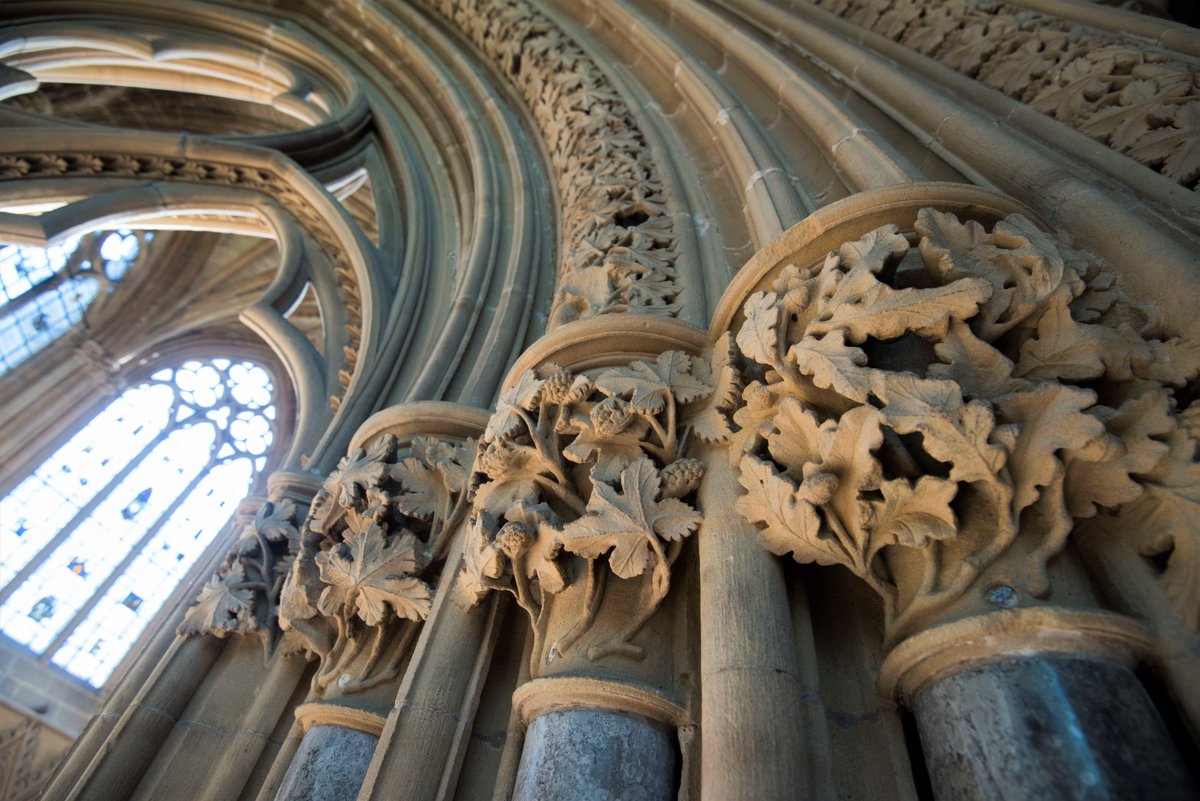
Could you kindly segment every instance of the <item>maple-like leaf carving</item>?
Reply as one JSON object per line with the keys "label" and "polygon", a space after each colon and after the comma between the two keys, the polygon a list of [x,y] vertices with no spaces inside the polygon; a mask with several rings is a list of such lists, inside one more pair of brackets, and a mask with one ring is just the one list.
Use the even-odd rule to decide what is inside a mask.
{"label": "maple-like leaf carving", "polygon": [[1127,154],[1145,164],[1155,166],[1162,164],[1162,173],[1178,182],[1187,185],[1200,178],[1200,101],[1192,101],[1176,108],[1172,117],[1172,124],[1168,127],[1149,131],[1141,136]]}
{"label": "maple-like leaf carving", "polygon": [[423,621],[431,606],[429,586],[413,575],[422,565],[417,549],[419,543],[413,535],[407,533],[394,537],[389,544],[382,528],[375,523],[360,531],[348,530],[344,541],[316,556],[321,579],[327,586],[318,601],[318,609],[324,615],[335,615],[353,609],[367,625],[378,626],[386,620],[388,606],[398,617]]}
{"label": "maple-like leaf carving", "polygon": [[210,634],[221,637],[234,632],[244,633],[258,628],[253,606],[254,596],[250,589],[235,587],[245,579],[244,570],[240,564],[235,563],[224,575],[213,575],[205,585],[196,601],[187,611],[178,628],[178,633],[183,636]]}
{"label": "maple-like leaf carving", "polygon": [[532,410],[536,406],[543,383],[532,370],[527,370],[518,379],[512,387],[502,394],[496,411],[489,420],[484,437],[486,442],[505,438],[515,433],[522,424],[524,411]]}
{"label": "maple-like leaf carving", "polygon": [[657,413],[663,409],[669,396],[681,403],[686,403],[711,392],[713,388],[697,377],[692,370],[692,358],[679,351],[668,351],[659,355],[654,362],[637,361],[628,367],[612,368],[600,374],[595,380],[596,386],[611,395],[627,396],[633,409],[639,413],[648,414]]}
{"label": "maple-like leaf carving", "polygon": [[700,524],[701,516],[686,503],[674,498],[660,499],[661,481],[658,470],[649,459],[642,458],[621,471],[619,491],[605,482],[596,482],[584,517],[566,525],[560,535],[564,549],[589,559],[595,559],[607,553],[610,566],[615,574],[623,578],[631,578],[641,575],[650,564],[652,554],[661,549],[660,540],[675,541],[688,536]]}

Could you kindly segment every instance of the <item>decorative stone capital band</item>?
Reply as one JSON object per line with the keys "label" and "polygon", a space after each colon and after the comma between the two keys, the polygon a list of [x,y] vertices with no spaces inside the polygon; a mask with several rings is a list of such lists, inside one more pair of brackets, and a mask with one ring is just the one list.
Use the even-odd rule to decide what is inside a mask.
{"label": "decorative stone capital band", "polygon": [[313,702],[300,705],[295,710],[295,719],[302,731],[307,731],[314,726],[333,725],[358,731],[378,737],[382,732],[386,722],[385,717],[365,709],[339,704],[324,702]]}
{"label": "decorative stone capital band", "polygon": [[513,707],[522,725],[528,726],[533,719],[549,712],[587,709],[626,713],[644,717],[673,729],[694,724],[685,709],[668,697],[652,690],[621,682],[584,677],[558,677],[535,679],[520,686],[513,695]]}
{"label": "decorative stone capital band", "polygon": [[1019,656],[1059,653],[1073,655],[1090,655],[1132,667],[1154,652],[1155,644],[1152,632],[1125,616],[1112,613],[1048,607],[1003,610],[967,618],[925,630],[905,640],[891,650],[881,666],[878,688],[885,697],[909,700],[924,687],[954,673]]}

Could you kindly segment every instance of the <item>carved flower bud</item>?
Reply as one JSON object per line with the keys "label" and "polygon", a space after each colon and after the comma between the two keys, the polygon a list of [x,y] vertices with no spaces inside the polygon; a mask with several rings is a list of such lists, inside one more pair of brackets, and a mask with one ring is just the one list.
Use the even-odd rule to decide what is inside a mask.
{"label": "carved flower bud", "polygon": [[662,496],[666,497],[680,498],[695,490],[698,486],[704,474],[704,467],[703,463],[695,459],[686,458],[677,460],[662,470],[661,475],[663,482]]}
{"label": "carved flower bud", "polygon": [[527,552],[533,543],[533,535],[526,526],[520,523],[508,522],[500,529],[495,538],[496,545],[510,560],[515,559]]}
{"label": "carved flower bud", "polygon": [[579,402],[589,394],[593,386],[592,382],[585,376],[576,376],[565,370],[557,370],[542,386],[542,398],[548,402],[562,404]]}
{"label": "carved flower bud", "polygon": [[487,446],[479,456],[478,461],[478,467],[479,471],[494,477],[503,473],[512,463],[514,454],[511,448],[499,443],[492,443]]}
{"label": "carved flower bud", "polygon": [[593,426],[598,434],[605,436],[611,436],[619,433],[627,427],[632,419],[633,415],[628,403],[617,397],[609,397],[592,408],[590,415]]}
{"label": "carved flower bud", "polygon": [[771,390],[765,385],[756,381],[746,391],[746,397],[749,402],[758,406],[768,406],[771,402]]}
{"label": "carved flower bud", "polygon": [[804,500],[818,506],[829,502],[839,485],[839,478],[831,473],[818,472],[805,478],[800,489],[800,494]]}

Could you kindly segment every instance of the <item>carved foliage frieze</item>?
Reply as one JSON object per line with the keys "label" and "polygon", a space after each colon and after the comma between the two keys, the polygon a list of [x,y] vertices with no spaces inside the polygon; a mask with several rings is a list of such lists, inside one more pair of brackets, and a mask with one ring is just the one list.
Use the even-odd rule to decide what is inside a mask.
{"label": "carved foliage frieze", "polygon": [[404,449],[393,435],[386,433],[365,450],[360,448],[341,461],[315,498],[300,535],[299,547],[283,590],[278,617],[293,646],[321,660],[314,686],[327,689],[335,680],[341,693],[361,691],[396,677],[416,630],[404,622],[424,620],[432,606],[431,580],[445,556],[450,538],[467,513],[467,481],[476,444],[418,436]]}
{"label": "carved foliage frieze", "polygon": [[968,593],[1002,585],[1033,597],[1047,593],[1046,561],[1063,548],[1075,520],[1120,510],[1139,519],[1128,527],[1144,551],[1171,553],[1163,582],[1180,610],[1194,621],[1199,601],[1196,516],[1200,474],[1195,458],[1195,408],[1180,409],[1194,391],[1200,356],[1197,344],[1162,336],[1145,311],[1120,292],[1113,274],[1015,214],[990,229],[929,208],[918,214],[914,241],[887,225],[843,245],[819,264],[785,267],[770,290],[750,296],[737,338],[748,382],[737,412],[733,451],[746,494],[736,502],[741,515],[759,527],[765,547],[803,562],[844,565],[882,595],[892,637],[901,636],[941,613]]}
{"label": "carved foliage frieze", "polygon": [[[591,660],[614,654],[639,659],[645,656],[644,648],[631,642],[661,604],[670,589],[671,571],[685,539],[697,529],[701,516],[686,499],[703,478],[703,464],[684,455],[689,438],[720,442],[732,435],[723,413],[736,403],[738,386],[727,337],[707,358],[694,358],[678,350],[588,375],[548,366],[540,374],[528,370],[504,393],[484,435],[475,467],[472,529],[466,544],[457,600],[469,609],[493,590],[510,592],[530,617],[535,633],[534,655],[542,654],[546,605],[574,581],[584,582],[584,592],[572,625],[545,650],[547,662],[575,646]],[[593,630],[610,574],[640,587],[636,610],[614,630]]]}
{"label": "carved foliage frieze", "polygon": [[47,754],[41,753],[40,736],[42,725],[34,718],[24,718],[13,727],[0,732],[0,801],[33,801],[43,788],[63,755],[53,753]]}
{"label": "carved foliage frieze", "polygon": [[655,164],[645,137],[626,103],[601,68],[555,23],[526,0],[433,0],[432,4],[488,55],[514,84],[540,128],[557,177],[562,213],[562,251],[557,294],[548,327],[599,314],[632,311],[642,314],[676,316],[679,312],[675,224],[667,209],[668,191]]}
{"label": "carved foliage frieze", "polygon": [[1200,71],[1195,63],[1148,47],[1143,42],[993,0],[817,0],[818,5],[856,24],[901,43],[1042,112],[1127,155],[1187,187],[1195,189],[1200,178]]}

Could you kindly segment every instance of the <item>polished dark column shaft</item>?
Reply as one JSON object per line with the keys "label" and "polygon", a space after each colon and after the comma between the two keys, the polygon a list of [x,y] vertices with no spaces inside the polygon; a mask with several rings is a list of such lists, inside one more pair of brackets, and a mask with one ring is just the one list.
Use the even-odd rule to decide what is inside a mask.
{"label": "polished dark column shaft", "polygon": [[1033,656],[1015,658],[958,673],[932,683],[917,694],[912,705],[937,801],[1122,801],[1126,799],[1189,800],[1200,796],[1146,691],[1127,667],[1105,660],[1069,656]]}

